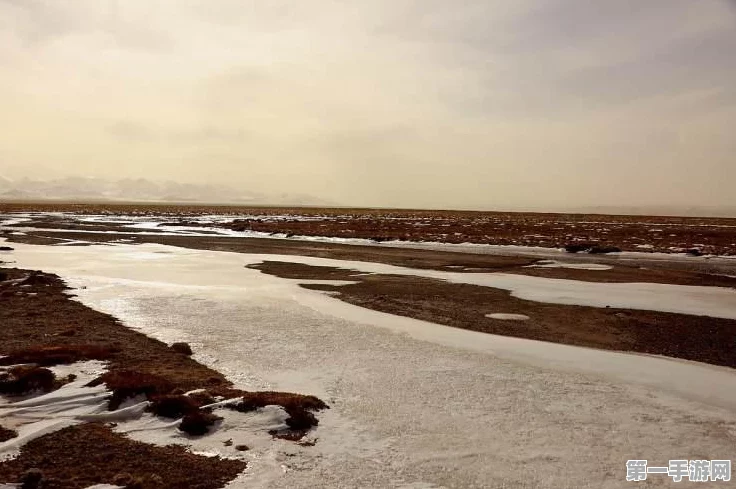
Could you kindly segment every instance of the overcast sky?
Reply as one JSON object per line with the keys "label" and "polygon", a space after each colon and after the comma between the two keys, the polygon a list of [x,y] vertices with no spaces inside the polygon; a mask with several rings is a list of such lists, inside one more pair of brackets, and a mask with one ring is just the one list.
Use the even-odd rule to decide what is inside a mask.
{"label": "overcast sky", "polygon": [[478,208],[560,207],[594,205],[735,205],[736,196],[736,3],[726,0],[307,0],[118,0],[0,0],[0,176],[44,178],[72,175],[225,183],[252,191],[306,193],[347,205]]}

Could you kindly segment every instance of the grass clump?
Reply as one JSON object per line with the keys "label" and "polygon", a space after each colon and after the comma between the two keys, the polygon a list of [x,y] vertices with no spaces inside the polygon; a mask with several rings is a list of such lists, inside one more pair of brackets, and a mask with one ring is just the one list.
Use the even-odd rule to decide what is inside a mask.
{"label": "grass clump", "polygon": [[169,394],[174,388],[173,384],[168,380],[160,376],[129,370],[118,370],[106,373],[90,382],[88,386],[92,387],[104,384],[112,391],[112,395],[109,401],[108,407],[111,411],[117,409],[124,400],[140,395],[145,395],[147,399],[152,399],[156,396]]}
{"label": "grass clump", "polygon": [[18,436],[16,431],[11,429],[5,428],[2,426],[0,426],[0,443],[1,443],[14,438]]}
{"label": "grass clump", "polygon": [[270,431],[272,435],[283,439],[296,440],[300,439],[313,427],[318,425],[318,420],[312,412],[330,408],[323,401],[314,396],[286,393],[265,391],[244,393],[241,402],[227,406],[240,412],[248,412],[271,405],[281,406],[289,416],[285,421],[291,431],[286,432]]}
{"label": "grass clump", "polygon": [[0,360],[0,365],[29,364],[35,364],[41,366],[52,366],[62,364],[71,364],[79,361],[92,360],[108,360],[114,351],[111,349],[93,345],[78,344],[78,345],[44,346],[34,347],[18,350],[11,352]]}
{"label": "grass clump", "polygon": [[56,378],[53,372],[45,368],[34,365],[23,365],[14,367],[7,371],[0,374],[0,394],[11,395],[22,395],[36,391],[49,392],[56,388]]}

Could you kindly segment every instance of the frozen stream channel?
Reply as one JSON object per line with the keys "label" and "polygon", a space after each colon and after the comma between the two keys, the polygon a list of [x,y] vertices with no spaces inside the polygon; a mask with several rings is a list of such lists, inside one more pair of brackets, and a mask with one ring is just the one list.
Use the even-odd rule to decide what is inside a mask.
{"label": "frozen stream channel", "polygon": [[[250,452],[250,469],[229,487],[341,487],[397,487],[413,489],[443,487],[536,488],[616,488],[625,485],[625,460],[648,459],[652,465],[665,465],[669,459],[734,459],[736,442],[736,373],[730,369],[648,356],[623,354],[488,335],[445,327],[359,308],[318,292],[301,289],[295,281],[276,278],[243,267],[269,257],[146,245],[55,247],[12,244],[16,251],[0,257],[22,267],[58,273],[75,288],[81,302],[122,319],[126,324],[165,341],[187,341],[193,344],[197,359],[223,372],[242,388],[296,391],[321,396],[333,409],[320,414],[315,447],[300,447],[278,440]],[[733,297],[723,290],[697,291],[723,317]],[[298,257],[271,258],[331,265],[335,261]],[[651,485],[671,485],[671,478],[651,475]],[[689,294],[687,287],[667,292]],[[364,271],[377,271],[371,264]]]}

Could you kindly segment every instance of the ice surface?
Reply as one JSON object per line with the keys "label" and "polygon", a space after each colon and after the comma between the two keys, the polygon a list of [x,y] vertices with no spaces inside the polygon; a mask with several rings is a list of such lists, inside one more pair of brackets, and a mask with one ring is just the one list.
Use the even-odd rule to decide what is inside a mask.
{"label": "ice surface", "polygon": [[[32,231],[58,231],[58,229],[30,228],[18,227],[35,217],[58,217],[84,223],[120,225],[131,233],[148,236],[231,237],[282,239],[352,245],[425,249],[454,252],[485,254],[518,254],[528,256],[556,258],[562,256],[568,259],[580,259],[560,248],[513,245],[498,245],[478,243],[447,243],[431,241],[411,241],[395,240],[378,243],[370,239],[321,236],[287,235],[283,233],[273,233],[245,230],[240,232],[216,226],[231,222],[237,218],[259,219],[269,221],[294,220],[303,221],[318,220],[324,218],[319,216],[279,215],[219,215],[201,216],[190,220],[204,225],[198,226],[169,226],[164,221],[167,216],[109,215],[80,215],[65,213],[45,212],[47,213],[18,213],[8,214],[4,222],[0,220],[0,226],[17,232]],[[692,263],[701,263],[707,260],[736,260],[736,256],[692,256],[679,249],[671,248],[672,253],[631,252],[611,253],[597,259],[615,259],[632,260],[641,259],[661,261],[676,261]],[[63,230],[68,233],[111,234],[122,234],[122,231],[92,231],[83,229]],[[332,219],[350,219],[350,216],[333,216]],[[640,249],[650,249],[652,245],[639,245]],[[733,228],[727,225],[715,225],[714,227]],[[173,216],[172,221],[181,216]],[[663,226],[672,226],[664,222]]]}
{"label": "ice surface", "polygon": [[541,260],[531,265],[528,265],[527,268],[563,268],[585,270],[596,271],[609,270],[613,268],[612,266],[603,264],[593,263],[575,263],[561,262],[554,260]]}
{"label": "ice surface", "polygon": [[521,314],[507,313],[493,313],[487,314],[485,316],[492,319],[503,320],[520,321],[524,321],[530,319],[530,317],[526,315]]}
{"label": "ice surface", "polygon": [[15,226],[31,220],[31,218],[23,217],[17,217],[13,218],[7,218],[0,220],[0,226]]}
{"label": "ice surface", "polygon": [[[333,408],[320,414],[313,448],[272,440],[260,428],[279,424],[279,409],[247,414],[226,412],[222,425],[212,435],[192,441],[150,414],[118,426],[142,441],[191,443],[193,451],[246,457],[251,466],[229,488],[394,487],[620,488],[625,482],[625,460],[641,457],[664,464],[673,456],[709,459],[729,458],[736,440],[736,373],[731,369],[650,356],[618,353],[477,333],[364,309],[298,286],[298,282],[266,275],[243,266],[266,259],[300,262],[303,257],[256,256],[155,246],[49,247],[18,245],[15,257],[19,266],[60,273],[73,286],[87,286],[74,291],[81,302],[118,317],[126,324],[153,336],[191,342],[197,359],[223,372],[241,388],[296,391],[320,396]],[[647,307],[660,307],[695,293],[703,296],[712,310],[725,310],[734,297],[714,288],[674,287],[649,289]],[[443,280],[477,280],[482,285],[506,283],[526,292],[542,287],[547,279],[527,283],[501,274],[459,274],[437,272]],[[367,272],[418,275],[426,271],[304,258],[306,264],[349,266]],[[597,293],[624,301],[631,297],[615,288],[603,288]],[[232,438],[233,444],[244,443],[252,448],[238,455],[222,442]],[[578,286],[563,280],[561,285],[570,294],[579,294]]]}
{"label": "ice surface", "polygon": [[[73,247],[52,249],[16,245],[17,251],[13,254],[20,261],[26,254],[24,250],[33,250],[34,261],[41,260],[43,264],[52,267],[64,266],[64,260],[82,256],[86,259],[97,260],[102,267],[114,265],[120,260],[134,263],[141,260],[150,261],[172,261],[191,256],[195,261],[207,257],[229,256],[231,260],[238,259],[237,267],[269,260],[283,261],[310,265],[348,268],[365,273],[381,273],[434,278],[451,282],[498,288],[508,290],[513,296],[527,300],[561,304],[638,309],[736,319],[736,288],[691,286],[650,283],[601,283],[528,276],[504,273],[464,273],[458,272],[414,269],[370,262],[348,261],[288,255],[250,254],[231,254],[194,250],[185,250],[159,245],[115,245],[110,252],[99,247],[86,247],[82,252]],[[83,274],[93,269],[78,261],[73,271]],[[171,270],[177,274],[187,273],[180,270]]]}
{"label": "ice surface", "polygon": [[61,242],[56,245],[57,246],[67,246],[84,245],[88,245],[92,243],[90,241],[82,240],[76,240],[62,239]]}
{"label": "ice surface", "polygon": [[363,272],[415,276],[439,279],[450,282],[498,288],[510,291],[513,296],[523,299],[541,302],[598,307],[610,307],[649,310],[736,319],[736,289],[721,287],[709,287],[648,283],[606,283],[547,278],[504,273],[465,273],[431,270],[421,270],[376,263],[295,256],[275,255],[245,255],[248,262],[274,260],[319,266],[342,267]]}
{"label": "ice surface", "polygon": [[65,366],[58,366],[51,369],[60,378],[72,374],[77,376],[76,380],[63,386],[55,391],[13,402],[11,397],[0,400],[0,424],[18,432],[18,436],[0,444],[0,461],[17,456],[19,449],[28,442],[39,437],[82,422],[95,414],[105,412],[107,407],[106,399],[109,393],[104,386],[85,387],[91,380],[105,372],[105,364],[95,361],[87,361]]}

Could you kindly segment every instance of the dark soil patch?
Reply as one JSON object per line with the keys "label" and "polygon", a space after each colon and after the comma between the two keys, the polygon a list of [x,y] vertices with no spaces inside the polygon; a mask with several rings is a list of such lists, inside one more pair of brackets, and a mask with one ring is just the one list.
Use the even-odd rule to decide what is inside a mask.
{"label": "dark soil patch", "polygon": [[201,436],[206,434],[215,423],[223,419],[222,418],[204,410],[198,410],[188,414],[186,414],[183,418],[179,428],[181,430],[192,436]]}
{"label": "dark soil patch", "polygon": [[211,404],[215,402],[216,400],[209,392],[205,391],[198,391],[188,395],[187,397],[195,402],[198,406],[202,406]]}
{"label": "dark soil patch", "polygon": [[[265,262],[252,267],[267,273],[287,278],[318,279],[343,277],[359,283],[341,286],[323,285],[302,285],[311,290],[340,291],[339,299],[352,304],[380,311],[460,328],[495,334],[603,349],[663,355],[736,368],[736,320],[649,311],[550,304],[519,299],[504,290],[409,276],[379,275],[367,275],[357,276],[351,271],[279,262]],[[523,314],[531,318],[527,321],[519,322],[495,320],[484,316],[496,312]]]}
{"label": "dark soil patch", "polygon": [[281,406],[286,410],[292,409],[311,410],[315,411],[329,408],[324,402],[313,396],[294,394],[286,394],[279,392],[251,392],[243,395],[242,402],[236,405],[236,409],[242,412],[250,411],[270,405],[276,405]]}
{"label": "dark soil patch", "polygon": [[736,254],[733,238],[736,233],[735,219],[708,219],[643,216],[613,216],[570,214],[428,211],[387,211],[343,210],[342,216],[326,215],[307,220],[299,218],[279,219],[246,218],[219,225],[237,231],[252,231],[284,234],[288,236],[321,236],[370,239],[375,242],[394,240],[402,241],[488,244],[561,248],[573,241],[593,243],[579,250],[594,253],[610,253],[623,250],[641,251],[638,245],[651,243],[651,251],[672,252],[673,248],[683,251],[688,248],[697,247],[708,253],[723,254]]}
{"label": "dark soil patch", "polygon": [[158,375],[128,370],[115,370],[106,373],[89,383],[88,385],[94,387],[104,383],[108,389],[112,391],[112,395],[109,404],[109,410],[116,410],[123,401],[140,395],[144,395],[150,399],[157,395],[164,395],[172,391],[174,387],[173,383],[167,379]]}
{"label": "dark soil patch", "polygon": [[23,447],[18,458],[0,464],[0,481],[20,482],[24,474],[31,469],[40,469],[42,474],[42,487],[52,489],[80,489],[101,483],[113,484],[122,482],[135,487],[163,489],[213,489],[221,487],[244,470],[247,464],[243,461],[201,456],[190,453],[183,447],[177,446],[158,447],[131,440],[123,435],[112,432],[109,427],[98,424],[87,424],[68,428],[32,441]]}
{"label": "dark soil patch", "polygon": [[[52,366],[62,364],[69,364],[80,361],[91,360],[108,360],[112,353],[112,349],[96,345],[73,345],[31,347],[30,348],[12,351],[5,357],[0,359],[0,365],[11,365],[23,363],[31,363],[43,366]],[[59,336],[73,336],[67,331],[59,333]]]}
{"label": "dark soil patch", "polygon": [[589,253],[594,254],[600,254],[617,253],[623,251],[619,248],[614,246],[604,246],[594,245],[589,251]]}
{"label": "dark soil patch", "polygon": [[11,439],[17,437],[17,432],[13,430],[0,426],[0,443]]}
{"label": "dark soil patch", "polygon": [[[642,251],[637,245],[652,244],[651,251],[671,252],[673,247],[679,250],[697,249],[704,253],[736,254],[736,218],[721,218],[518,212],[493,212],[436,210],[336,208],[301,208],[150,204],[72,204],[48,203],[0,203],[0,213],[27,212],[63,212],[77,214],[99,214],[149,216],[167,221],[167,225],[210,226],[294,236],[321,236],[370,239],[375,242],[401,240],[531,246],[561,248],[570,243],[589,243],[631,251]],[[80,223],[65,217],[40,216],[30,222],[24,222],[22,226],[64,229],[84,229],[92,231],[125,230],[115,223]],[[199,223],[194,221],[210,214],[231,215],[234,220],[229,223]],[[269,216],[282,216],[275,220]],[[78,239],[78,234],[69,239]]]}
{"label": "dark soil patch", "polygon": [[249,412],[270,405],[281,406],[289,416],[285,421],[290,430],[284,433],[272,431],[271,435],[282,434],[288,438],[301,439],[313,427],[319,424],[313,412],[329,408],[324,402],[314,396],[296,395],[285,395],[279,392],[250,392],[243,395],[239,403],[227,405],[228,408],[241,412]]}
{"label": "dark soil patch", "polygon": [[204,399],[201,397],[191,397],[183,395],[166,395],[162,396],[154,397],[149,410],[158,416],[175,419],[182,418],[179,429],[193,436],[200,436],[206,434],[212,426],[223,418],[212,414],[211,409],[202,409],[201,406],[205,403],[199,403]]}
{"label": "dark soil patch", "polygon": [[185,395],[165,395],[154,398],[150,406],[149,410],[158,416],[175,419],[181,418],[183,416],[197,411],[201,405],[197,403],[197,400]]}
{"label": "dark soil patch", "polygon": [[33,365],[13,367],[6,372],[0,373],[0,394],[14,396],[28,394],[36,391],[45,392],[51,392],[57,385],[54,373],[50,370]]}
{"label": "dark soil patch", "polygon": [[177,351],[175,352],[180,353],[189,356],[193,354],[193,352],[189,344],[188,343],[180,342],[176,342],[178,343],[173,343],[171,346],[172,350]]}
{"label": "dark soil patch", "polygon": [[565,246],[565,251],[569,253],[577,253],[589,250],[592,246],[592,244],[574,243]]}
{"label": "dark soil patch", "polygon": [[566,252],[571,253],[575,253],[586,252],[592,254],[600,254],[617,253],[623,251],[619,248],[614,246],[606,245],[601,245],[597,243],[570,243],[572,244],[567,244],[564,248]]}

